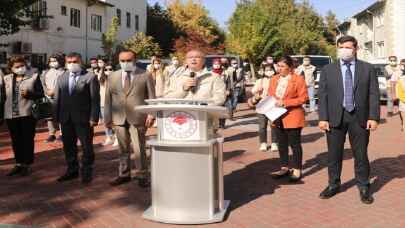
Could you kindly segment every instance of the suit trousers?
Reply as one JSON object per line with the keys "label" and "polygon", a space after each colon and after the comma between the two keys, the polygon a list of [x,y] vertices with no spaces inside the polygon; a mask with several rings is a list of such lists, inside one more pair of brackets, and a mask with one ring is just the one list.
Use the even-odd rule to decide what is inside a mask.
{"label": "suit trousers", "polygon": [[82,174],[87,175],[91,175],[93,163],[95,158],[93,146],[93,139],[94,131],[92,127],[90,127],[90,123],[74,123],[70,120],[61,124],[62,135],[63,147],[68,168],[67,172],[70,173],[79,171],[77,140],[80,140],[83,151],[81,161],[82,165],[81,168]]}
{"label": "suit trousers", "polygon": [[36,121],[33,117],[29,116],[27,117],[20,117],[6,120],[7,125],[9,130],[12,142],[12,146],[16,163],[22,165],[31,165],[34,160],[34,141],[35,133]]}
{"label": "suit trousers", "polygon": [[346,138],[346,134],[348,133],[354,159],[354,163],[355,177],[359,188],[364,188],[369,186],[370,165],[368,157],[369,131],[360,125],[356,118],[355,111],[351,113],[344,111],[342,123],[339,127],[332,127],[328,133],[327,131],[328,157],[328,163],[329,187],[335,187],[339,186],[341,182],[340,178],[342,170],[342,162],[344,154],[344,146]]}
{"label": "suit trousers", "polygon": [[118,125],[114,127],[115,132],[118,140],[120,154],[119,165],[119,176],[124,177],[131,176],[132,161],[131,160],[131,142],[132,144],[132,149],[134,153],[135,157],[135,168],[142,172],[146,172],[148,167],[147,163],[147,159],[145,147],[145,140],[146,128],[142,126],[137,126],[130,124],[126,121],[124,125]]}

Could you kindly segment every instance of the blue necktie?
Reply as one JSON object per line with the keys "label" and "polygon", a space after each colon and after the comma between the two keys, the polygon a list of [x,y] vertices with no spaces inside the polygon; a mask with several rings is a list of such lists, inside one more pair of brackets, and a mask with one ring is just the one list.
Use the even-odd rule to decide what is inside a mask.
{"label": "blue necktie", "polygon": [[354,94],[353,87],[353,81],[352,72],[350,68],[351,64],[350,62],[345,62],[344,64],[346,67],[345,78],[345,82],[344,101],[346,111],[351,112],[354,110],[354,97],[353,92]]}

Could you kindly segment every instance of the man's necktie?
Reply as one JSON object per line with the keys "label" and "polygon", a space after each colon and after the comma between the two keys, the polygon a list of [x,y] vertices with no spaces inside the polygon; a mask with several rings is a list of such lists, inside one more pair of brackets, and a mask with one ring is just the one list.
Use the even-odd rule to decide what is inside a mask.
{"label": "man's necktie", "polygon": [[76,79],[77,75],[76,74],[72,74],[70,77],[72,78],[69,88],[69,94],[72,95],[74,91],[76,84]]}
{"label": "man's necktie", "polygon": [[344,101],[346,111],[351,112],[354,110],[354,100],[353,81],[352,72],[350,68],[351,64],[350,62],[345,62],[344,64],[346,67],[345,78],[345,82]]}
{"label": "man's necktie", "polygon": [[130,87],[131,79],[131,72],[129,72],[127,71],[125,75],[124,86],[124,92],[126,92],[127,93]]}

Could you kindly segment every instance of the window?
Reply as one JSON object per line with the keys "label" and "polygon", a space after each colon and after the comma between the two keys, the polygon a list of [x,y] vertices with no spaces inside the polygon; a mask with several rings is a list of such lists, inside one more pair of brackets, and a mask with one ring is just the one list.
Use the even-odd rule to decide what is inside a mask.
{"label": "window", "polygon": [[139,31],[139,15],[135,15],[135,30],[138,31]]}
{"label": "window", "polygon": [[66,6],[61,6],[61,15],[66,16],[67,16],[67,10]]}
{"label": "window", "polygon": [[70,14],[70,20],[71,18],[70,22],[72,23],[70,23],[72,27],[75,27],[80,28],[80,10],[72,8],[71,7]]}
{"label": "window", "polygon": [[42,0],[38,1],[36,1],[33,5],[32,3],[31,9],[32,13],[32,17],[36,17],[47,16],[47,2]]}
{"label": "window", "polygon": [[116,15],[118,19],[118,24],[121,25],[121,10],[119,9],[116,10]]}
{"label": "window", "polygon": [[376,57],[380,58],[385,57],[385,48],[384,41],[380,41],[382,42],[377,42],[376,45]]}
{"label": "window", "polygon": [[93,15],[95,14],[91,15],[91,30],[97,32],[102,32],[102,16],[98,15]]}
{"label": "window", "polygon": [[131,15],[128,11],[126,14],[126,22],[127,28],[131,28]]}
{"label": "window", "polygon": [[376,27],[383,26],[384,24],[384,13],[383,11],[379,11],[375,16],[375,21]]}

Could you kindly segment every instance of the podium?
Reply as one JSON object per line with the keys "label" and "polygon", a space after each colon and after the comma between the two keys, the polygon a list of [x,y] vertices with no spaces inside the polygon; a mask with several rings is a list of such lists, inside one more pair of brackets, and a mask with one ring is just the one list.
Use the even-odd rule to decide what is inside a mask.
{"label": "podium", "polygon": [[224,107],[207,105],[207,101],[201,101],[178,99],[154,99],[146,101],[149,105],[135,107],[136,111],[155,115],[157,119],[157,138],[146,141],[151,149],[151,190],[152,202],[150,207],[144,212],[143,217],[153,221],[172,224],[202,224],[222,222],[229,205],[229,201],[224,200],[223,175],[223,138],[215,134],[215,123],[218,118],[229,118],[228,110]]}

